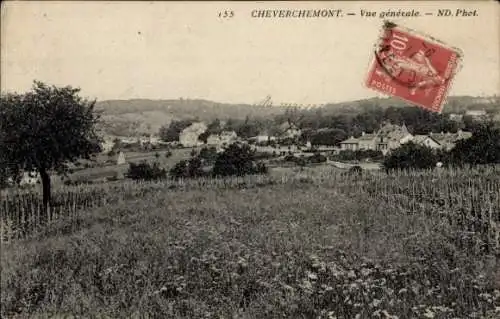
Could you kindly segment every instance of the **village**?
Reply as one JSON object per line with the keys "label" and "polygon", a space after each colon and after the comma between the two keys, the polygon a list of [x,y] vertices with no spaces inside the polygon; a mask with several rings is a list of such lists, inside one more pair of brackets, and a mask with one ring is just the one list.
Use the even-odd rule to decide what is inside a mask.
{"label": "village", "polygon": [[[88,176],[87,180],[99,180],[103,182],[123,178],[129,163],[162,159],[164,165],[171,166],[175,164],[174,160],[180,160],[198,152],[203,148],[215,148],[219,154],[227,146],[236,142],[250,145],[255,151],[266,154],[273,158],[283,159],[287,156],[293,156],[306,158],[316,154],[320,154],[326,157],[326,164],[342,168],[350,167],[357,165],[367,170],[380,169],[380,163],[368,159],[364,161],[340,161],[334,157],[345,153],[361,151],[374,151],[386,156],[393,150],[406,143],[411,142],[428,147],[432,149],[449,151],[454,147],[457,141],[471,137],[472,133],[460,129],[454,133],[449,132],[431,133],[424,135],[412,134],[404,124],[400,126],[388,123],[382,123],[377,131],[369,133],[363,132],[357,137],[351,136],[334,146],[312,144],[310,140],[303,140],[303,130],[292,123],[284,123],[280,126],[277,134],[261,134],[247,138],[239,137],[235,131],[222,130],[217,134],[209,134],[204,142],[200,137],[209,129],[205,122],[194,122],[179,133],[178,141],[166,142],[156,135],[136,137],[114,136],[105,136],[101,144],[101,152],[94,162],[88,162],[84,165],[73,167],[72,172],[79,172],[75,176]],[[19,184],[24,187],[39,184],[39,175],[35,172],[24,172]],[[174,154],[170,160],[165,159],[165,154]]]}

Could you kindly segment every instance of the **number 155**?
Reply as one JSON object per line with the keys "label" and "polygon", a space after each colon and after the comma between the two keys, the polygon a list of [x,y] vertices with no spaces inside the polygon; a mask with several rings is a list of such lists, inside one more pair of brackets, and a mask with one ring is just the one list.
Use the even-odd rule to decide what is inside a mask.
{"label": "number 155", "polygon": [[219,12],[218,16],[221,18],[232,18],[234,16],[234,12],[232,11],[223,11]]}

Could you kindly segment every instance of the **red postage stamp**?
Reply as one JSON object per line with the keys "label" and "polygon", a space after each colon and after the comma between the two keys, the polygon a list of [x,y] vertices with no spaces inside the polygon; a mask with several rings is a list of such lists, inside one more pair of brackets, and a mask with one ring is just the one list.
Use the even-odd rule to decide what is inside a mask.
{"label": "red postage stamp", "polygon": [[369,88],[387,95],[397,97],[431,111],[441,113],[443,105],[450,89],[451,83],[459,68],[463,56],[460,50],[449,46],[433,38],[394,24],[390,22],[385,22],[381,35],[377,43],[365,84]]}

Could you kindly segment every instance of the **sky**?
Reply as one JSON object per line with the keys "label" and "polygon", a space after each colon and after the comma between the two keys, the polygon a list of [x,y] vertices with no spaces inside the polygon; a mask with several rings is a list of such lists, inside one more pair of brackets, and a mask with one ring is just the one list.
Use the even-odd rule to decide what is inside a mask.
{"label": "sky", "polygon": [[[477,17],[444,17],[430,16],[390,19],[396,23],[430,35],[462,50],[464,54],[463,67],[454,80],[450,95],[489,96],[500,93],[500,5],[494,1],[376,2],[353,1],[349,2],[108,2],[101,1],[85,2],[72,1],[64,2],[40,1],[16,2],[6,1],[2,3],[1,30],[1,92],[12,91],[23,92],[30,89],[34,79],[50,84],[79,86],[84,96],[100,100],[140,98],[159,99],[198,98],[231,103],[256,103],[270,94],[274,103],[318,104],[362,99],[380,95],[364,87],[363,83],[366,76],[374,45],[384,20],[378,17],[360,17],[360,9],[379,12],[400,9],[435,13],[439,9],[450,9],[454,14],[457,9],[477,10]],[[251,18],[251,11],[257,9],[338,9],[358,15],[338,18],[283,19],[275,18]],[[234,17],[226,19],[218,17],[218,12],[232,9]]]}

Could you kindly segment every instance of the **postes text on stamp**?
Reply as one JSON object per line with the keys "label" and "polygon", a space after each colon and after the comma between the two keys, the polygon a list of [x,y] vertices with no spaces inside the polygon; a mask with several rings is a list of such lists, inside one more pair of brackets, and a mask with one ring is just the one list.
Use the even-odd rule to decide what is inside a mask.
{"label": "postes text on stamp", "polygon": [[462,58],[461,50],[449,46],[431,37],[397,25],[390,22],[385,22],[381,35],[377,42],[368,74],[365,84],[369,88],[387,95],[394,96],[433,112],[441,113],[443,105],[450,89],[451,83],[459,68]]}

